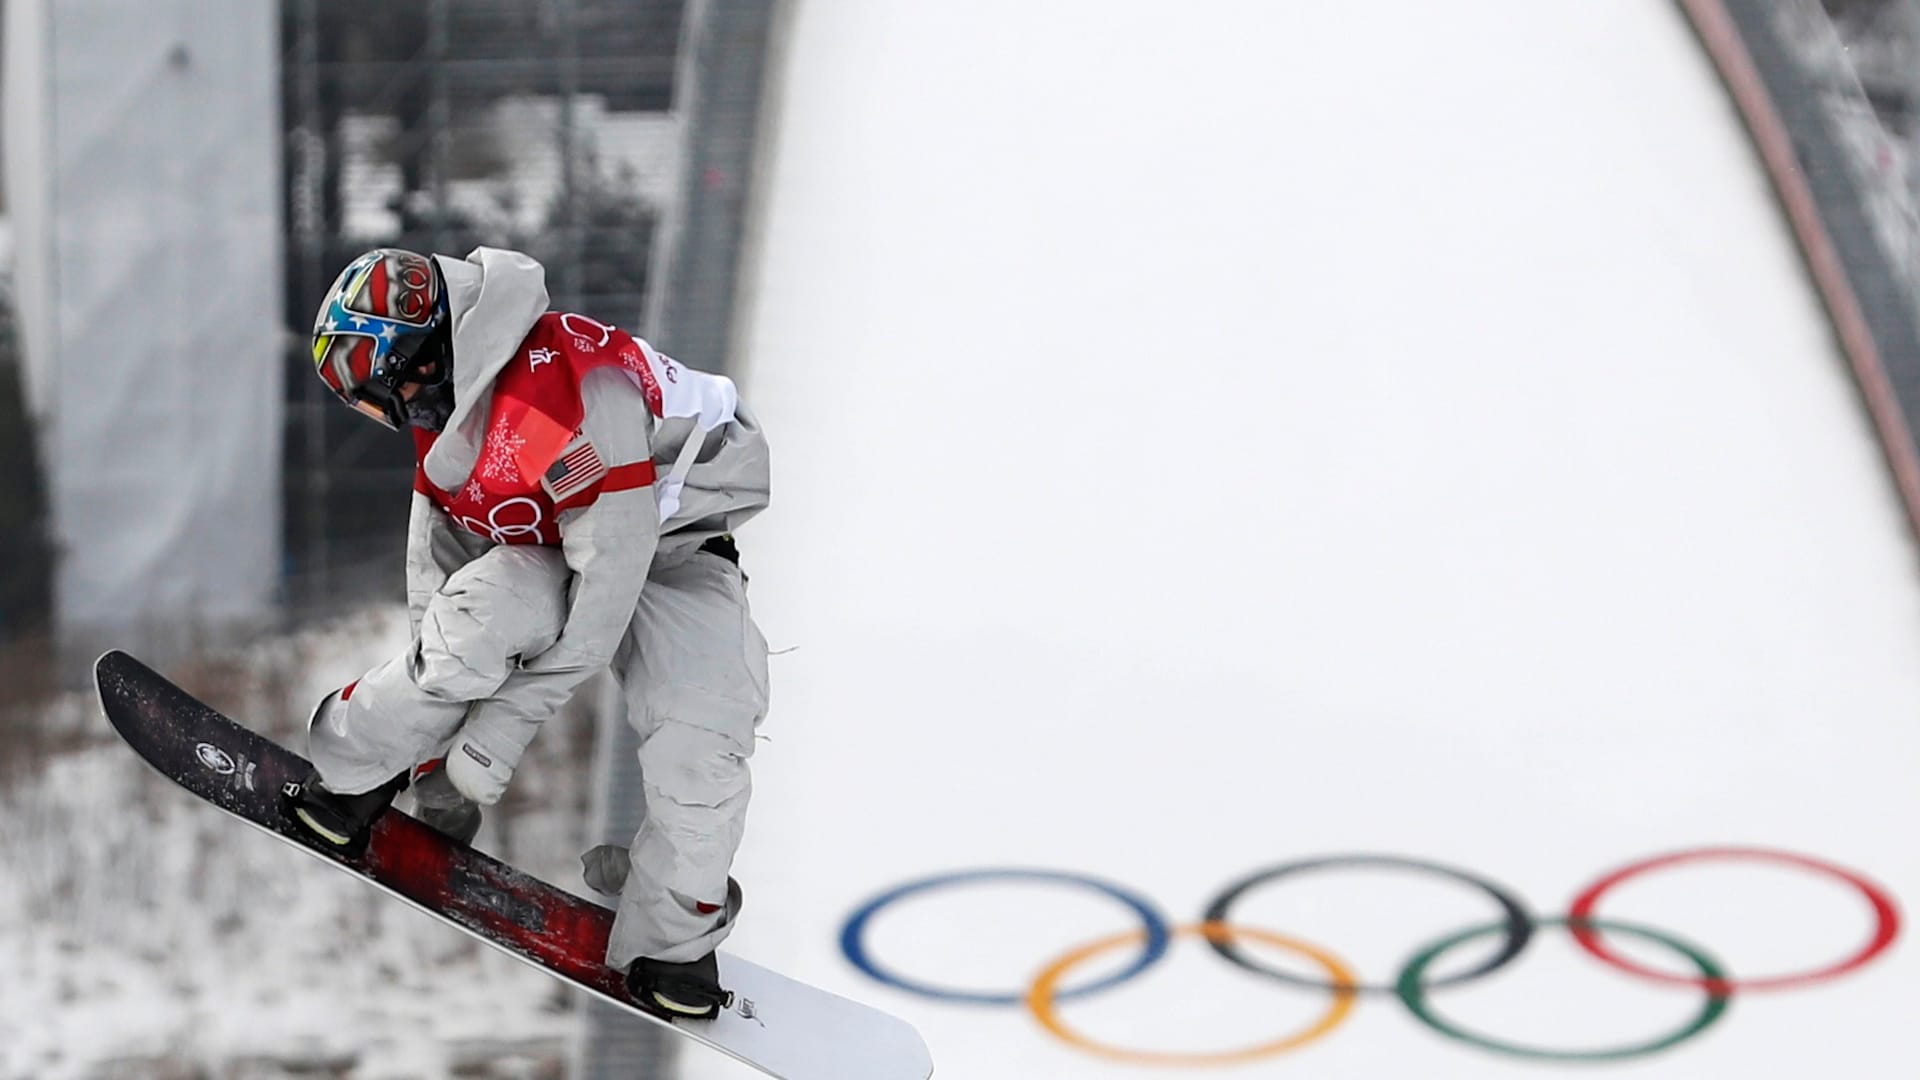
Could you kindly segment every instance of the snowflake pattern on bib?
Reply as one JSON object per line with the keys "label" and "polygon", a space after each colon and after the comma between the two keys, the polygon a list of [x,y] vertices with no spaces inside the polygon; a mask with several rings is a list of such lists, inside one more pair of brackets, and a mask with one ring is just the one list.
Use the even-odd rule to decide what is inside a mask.
{"label": "snowflake pattern on bib", "polygon": [[501,484],[511,484],[522,480],[516,456],[526,443],[524,436],[501,425],[494,425],[489,430],[477,472],[480,479]]}
{"label": "snowflake pattern on bib", "polygon": [[[630,374],[643,391],[649,411],[660,417],[661,387],[684,383],[685,372],[624,332],[582,315],[548,312],[529,331],[512,361],[495,377],[488,424],[471,471],[457,489],[439,490],[426,476],[425,463],[439,436],[416,429],[416,491],[426,496],[459,527],[496,544],[561,544],[560,516],[595,503],[602,491],[621,491],[655,486],[657,478],[652,460],[608,462],[583,437],[582,379],[603,366]],[[666,516],[671,516],[669,496],[656,494]],[[686,445],[697,450],[698,439],[690,439]],[[698,409],[679,414],[692,416],[705,411]],[[683,476],[673,476],[675,492]]]}

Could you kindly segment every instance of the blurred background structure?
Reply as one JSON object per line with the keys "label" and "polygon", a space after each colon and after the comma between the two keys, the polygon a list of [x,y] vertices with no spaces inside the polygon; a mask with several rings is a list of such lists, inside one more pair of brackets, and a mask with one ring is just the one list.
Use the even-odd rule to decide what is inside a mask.
{"label": "blurred background structure", "polygon": [[1920,5],[1900,0],[1798,0],[1781,6],[1781,33],[1858,166],[1874,176],[1874,213],[1910,279],[1915,273],[1915,202],[1920,199]]}
{"label": "blurred background structure", "polygon": [[272,623],[280,584],[279,370],[251,359],[280,345],[280,262],[276,34],[271,10],[258,4],[161,1],[138,11],[103,3],[9,4],[6,96],[7,164],[25,400],[35,423],[54,559],[51,585],[56,627],[81,654],[135,626],[224,632],[229,640]]}
{"label": "blurred background structure", "polygon": [[1915,457],[1912,429],[1920,411],[1920,327],[1915,304],[1920,234],[1913,161],[1920,156],[1920,79],[1890,80],[1882,57],[1912,51],[1919,8],[1908,3],[1848,4],[1836,22],[1816,0],[1776,3],[1685,2],[1697,31],[1723,75],[1761,153],[1853,369],[1913,521],[1920,527],[1920,460]]}
{"label": "blurred background structure", "polygon": [[[703,369],[726,373],[734,369],[733,323],[753,177],[762,129],[762,101],[775,23],[775,0],[691,0],[682,17],[673,114],[680,133],[676,189],[651,253],[658,271],[649,283],[644,334],[651,342]],[[628,844],[644,820],[643,777],[628,764],[636,760],[639,743],[610,680],[603,680],[597,696],[592,833],[595,843]],[[642,1072],[670,1075],[680,1044],[601,1001],[587,999],[574,1061],[577,1080],[617,1080]]]}
{"label": "blurred background structure", "polygon": [[[381,243],[460,253],[480,243],[525,248],[549,263],[555,302],[630,327],[644,324],[655,238],[679,189],[681,134],[672,113],[684,0],[436,0],[410,5],[286,0],[266,24],[257,4],[123,5],[13,0],[7,21],[8,224],[0,248],[10,261],[0,359],[13,374],[0,389],[0,437],[5,443],[0,554],[14,571],[0,585],[0,635],[14,640],[47,622],[126,638],[118,622],[188,621],[251,624],[290,611],[340,610],[393,591],[409,451],[326,401],[303,353],[310,305],[350,254]],[[1853,264],[1882,264],[1887,306],[1904,307],[1920,264],[1920,5],[1906,0],[1731,2],[1800,141],[1827,220]],[[134,424],[156,437],[223,438],[249,467],[222,474],[91,460],[103,426]],[[282,370],[233,361],[270,335],[286,358]],[[209,289],[221,298],[218,326],[175,314]],[[194,117],[234,116],[212,131]],[[232,103],[255,104],[242,121]]]}
{"label": "blurred background structure", "polygon": [[301,610],[336,608],[395,593],[412,465],[412,448],[340,409],[313,377],[305,343],[315,302],[351,256],[376,245],[463,255],[479,244],[525,250],[547,265],[553,305],[634,328],[643,320],[655,234],[676,190],[679,133],[671,112],[683,7],[681,0],[435,0],[405,4],[289,0],[281,5],[280,94],[285,167],[286,257],[286,602]]}
{"label": "blurred background structure", "polygon": [[[432,931],[330,882],[286,882],[272,852],[228,878],[207,865],[221,825],[165,843],[134,827],[76,858],[66,838],[90,828],[100,786],[133,782],[109,745],[104,763],[82,703],[50,697],[50,671],[78,671],[103,642],[178,664],[213,701],[288,728],[320,689],[393,646],[412,459],[409,444],[340,407],[313,376],[306,342],[316,299],[351,255],[380,244],[459,254],[481,244],[525,249],[547,264],[554,305],[636,330],[695,366],[724,371],[735,363],[764,146],[763,111],[798,4],[766,0],[181,0],[5,0],[5,179],[0,290],[0,812],[27,826],[0,840],[1,961],[24,956],[0,998],[0,1079],[333,1076],[457,1076],[486,1080],[678,1075],[677,1046],[608,1010],[550,998],[540,980],[431,941]],[[1620,0],[1665,8],[1690,20],[1752,139],[1841,345],[1911,522],[1920,521],[1920,67],[1920,0]],[[255,1039],[207,1020],[229,1001],[208,987],[292,925],[319,934],[344,925],[377,941],[362,968],[331,952],[300,956],[303,964],[342,964],[354,987],[393,983],[358,1050],[292,1036],[282,1059],[261,1060]],[[624,840],[638,821],[629,729],[598,722],[598,697],[584,694],[576,724],[540,745],[545,760],[482,842],[559,881],[586,838]],[[216,914],[217,932],[139,938],[123,911],[163,912],[169,890]],[[338,987],[286,1000],[271,970],[241,995],[253,1021],[329,1009]],[[978,162],[983,187],[1019,175],[1023,162]],[[450,1049],[416,1058],[386,1042],[401,1037]],[[257,896],[275,897],[291,924],[249,912]],[[265,641],[266,661],[234,661],[232,644]],[[123,870],[141,883],[121,892],[88,890]],[[315,625],[347,628],[319,645],[295,633]],[[122,987],[80,977],[126,963]],[[986,84],[953,88],[956,115]],[[32,1033],[7,1027],[52,1012]],[[160,1007],[169,995],[213,1005]],[[1179,213],[1144,201],[1128,212]]]}

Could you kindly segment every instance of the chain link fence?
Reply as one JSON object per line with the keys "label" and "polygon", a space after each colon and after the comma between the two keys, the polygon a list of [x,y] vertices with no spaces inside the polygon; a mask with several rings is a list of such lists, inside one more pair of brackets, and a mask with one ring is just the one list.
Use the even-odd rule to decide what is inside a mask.
{"label": "chain link fence", "polygon": [[379,245],[458,255],[482,244],[526,250],[547,265],[553,305],[621,326],[637,327],[645,305],[655,234],[675,188],[678,136],[671,109],[682,0],[441,0],[396,4],[373,0],[282,0],[282,24],[287,243],[285,508],[288,610],[309,615],[399,593],[412,460],[411,444],[339,407],[313,375],[307,336],[322,293],[353,255]]}
{"label": "chain link fence", "polygon": [[[703,371],[728,372],[734,368],[732,330],[737,285],[761,132],[762,103],[782,6],[775,0],[690,0],[685,14],[675,110],[683,126],[679,197],[656,246],[655,265],[660,268],[643,328],[650,341]],[[679,1044],[607,1005],[590,1000],[574,1067],[575,1080],[626,1080],[635,1076],[670,1076]],[[624,717],[606,682],[599,732],[594,831],[600,843],[628,844],[644,818],[644,791],[636,760],[638,742],[632,727],[611,718]],[[636,1062],[660,1061],[655,1073],[636,1067]]]}
{"label": "chain link fence", "polygon": [[1909,18],[1920,6],[1901,0],[1876,4],[1842,4],[1833,14],[1817,0],[1785,0],[1772,10],[1779,37],[1805,80],[1806,93],[1825,118],[1845,164],[1853,174],[1866,215],[1889,264],[1910,290],[1920,279],[1920,226],[1912,161],[1920,130],[1915,95],[1920,92],[1920,75],[1902,76],[1897,65],[1916,59]]}
{"label": "chain link fence", "polygon": [[1807,261],[1809,274],[1826,308],[1877,433],[1912,528],[1920,531],[1920,451],[1913,434],[1920,426],[1920,313],[1908,260],[1914,248],[1911,200],[1897,144],[1888,132],[1912,102],[1904,92],[1875,104],[1823,7],[1808,0],[1677,0],[1706,46],[1751,134]]}
{"label": "chain link fence", "polygon": [[[770,0],[439,0],[399,6],[371,0],[285,0],[282,7],[287,245],[286,577],[288,610],[307,617],[401,594],[412,444],[339,407],[312,373],[307,344],[312,310],[340,267],[368,247],[388,245],[458,255],[482,244],[526,250],[547,265],[553,306],[630,328],[703,370],[726,371],[733,301],[775,4]],[[580,696],[598,707],[593,830],[601,841],[626,843],[645,813],[632,734],[604,678]],[[674,1041],[622,1012],[588,1001],[570,1072],[579,1080],[669,1076],[675,1070]]]}
{"label": "chain link fence", "polygon": [[[449,0],[396,5],[377,0],[283,0],[282,20],[287,246],[286,606],[296,619],[332,614],[369,600],[401,596],[407,513],[413,467],[412,443],[341,408],[313,374],[308,345],[312,314],[340,267],[369,247],[394,246],[458,256],[481,244],[527,251],[547,266],[552,306],[638,330],[648,301],[658,234],[678,189],[681,134],[673,107],[683,8],[681,0]],[[624,1076],[664,1076],[672,1069],[664,1037],[631,1017],[621,1049]]]}

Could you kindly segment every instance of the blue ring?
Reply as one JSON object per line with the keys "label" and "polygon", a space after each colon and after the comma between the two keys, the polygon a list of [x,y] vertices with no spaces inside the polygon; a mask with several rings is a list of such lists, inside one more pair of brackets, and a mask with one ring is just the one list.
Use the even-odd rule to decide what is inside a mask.
{"label": "blue ring", "polygon": [[1089,888],[1123,903],[1139,917],[1146,931],[1146,940],[1140,956],[1124,970],[1089,984],[1059,993],[1056,998],[1063,1000],[1082,997],[1109,989],[1138,975],[1161,959],[1168,951],[1171,935],[1169,923],[1147,900],[1107,881],[1071,873],[1024,869],[984,869],[945,874],[916,880],[882,893],[858,908],[844,925],[839,939],[844,955],[855,968],[881,983],[931,999],[989,1005],[1018,1005],[1026,998],[1026,991],[999,993],[955,989],[913,981],[882,969],[872,961],[863,941],[868,922],[882,909],[910,895],[960,883],[1008,879],[1057,882]]}

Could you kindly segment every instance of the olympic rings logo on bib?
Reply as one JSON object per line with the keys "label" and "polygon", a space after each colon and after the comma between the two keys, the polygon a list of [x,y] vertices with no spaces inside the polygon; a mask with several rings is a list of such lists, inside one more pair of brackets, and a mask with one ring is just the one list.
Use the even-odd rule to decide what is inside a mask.
{"label": "olympic rings logo on bib", "polygon": [[[483,522],[464,514],[452,519],[474,534],[488,539],[497,544],[541,542],[541,531],[544,520],[542,509],[538,503],[528,497],[516,497],[502,502],[488,511],[487,520]],[[500,520],[501,512],[520,503],[531,510],[532,520],[525,522]]]}
{"label": "olympic rings logo on bib", "polygon": [[560,327],[573,337],[577,346],[585,351],[605,347],[610,341],[613,328],[587,316],[567,312],[559,318]]}
{"label": "olympic rings logo on bib", "polygon": [[[1336,855],[1283,863],[1249,874],[1214,895],[1196,922],[1174,926],[1151,902],[1130,889],[1082,874],[1030,869],[981,869],[925,877],[893,888],[863,903],[841,928],[840,945],[850,963],[876,981],[906,992],[941,1001],[1022,1007],[1053,1036],[1087,1053],[1129,1063],[1179,1067],[1237,1064],[1273,1057],[1321,1039],[1345,1021],[1361,995],[1398,999],[1419,1023],[1449,1039],[1512,1057],[1558,1061],[1614,1061],[1640,1058],[1672,1048],[1702,1033],[1724,1016],[1734,993],[1779,990],[1821,983],[1858,970],[1889,948],[1900,932],[1899,910],[1885,889],[1852,870],[1809,856],[1760,848],[1717,847],[1688,850],[1644,859],[1610,871],[1579,891],[1565,916],[1536,917],[1518,895],[1478,875],[1428,860],[1377,854]],[[1601,901],[1621,883],[1686,863],[1760,862],[1806,872],[1841,884],[1865,900],[1873,925],[1862,945],[1843,957],[1807,970],[1762,976],[1737,976],[1705,949],[1670,932],[1597,915]],[[1001,990],[960,989],[900,973],[875,961],[866,939],[873,919],[887,908],[940,889],[983,882],[1042,882],[1085,889],[1117,902],[1140,922],[1139,929],[1086,942],[1043,962],[1025,988]],[[1527,1045],[1479,1033],[1442,1016],[1429,1001],[1436,991],[1481,980],[1519,959],[1541,928],[1564,930],[1583,953],[1621,973],[1654,984],[1690,987],[1701,993],[1698,1010],[1670,1032],[1632,1045],[1592,1050],[1566,1050]],[[1153,967],[1183,938],[1198,938],[1222,960],[1285,987],[1326,993],[1329,1005],[1303,1027],[1251,1047],[1214,1052],[1139,1051],[1100,1043],[1067,1025],[1059,1006],[1119,987]],[[1233,911],[1248,893],[1320,872],[1350,868],[1390,868],[1448,879],[1485,896],[1499,913],[1495,920],[1461,929],[1417,948],[1391,980],[1364,982],[1329,948],[1282,932],[1233,921]],[[1487,938],[1497,943],[1488,955],[1470,967],[1439,978],[1428,974],[1442,956]],[[1623,940],[1672,952],[1690,973],[1671,974],[1625,956],[1614,943]],[[1132,959],[1113,973],[1070,987],[1068,977],[1099,956],[1135,949]],[[1298,956],[1320,971],[1316,978],[1259,962],[1243,946],[1250,943]]]}

